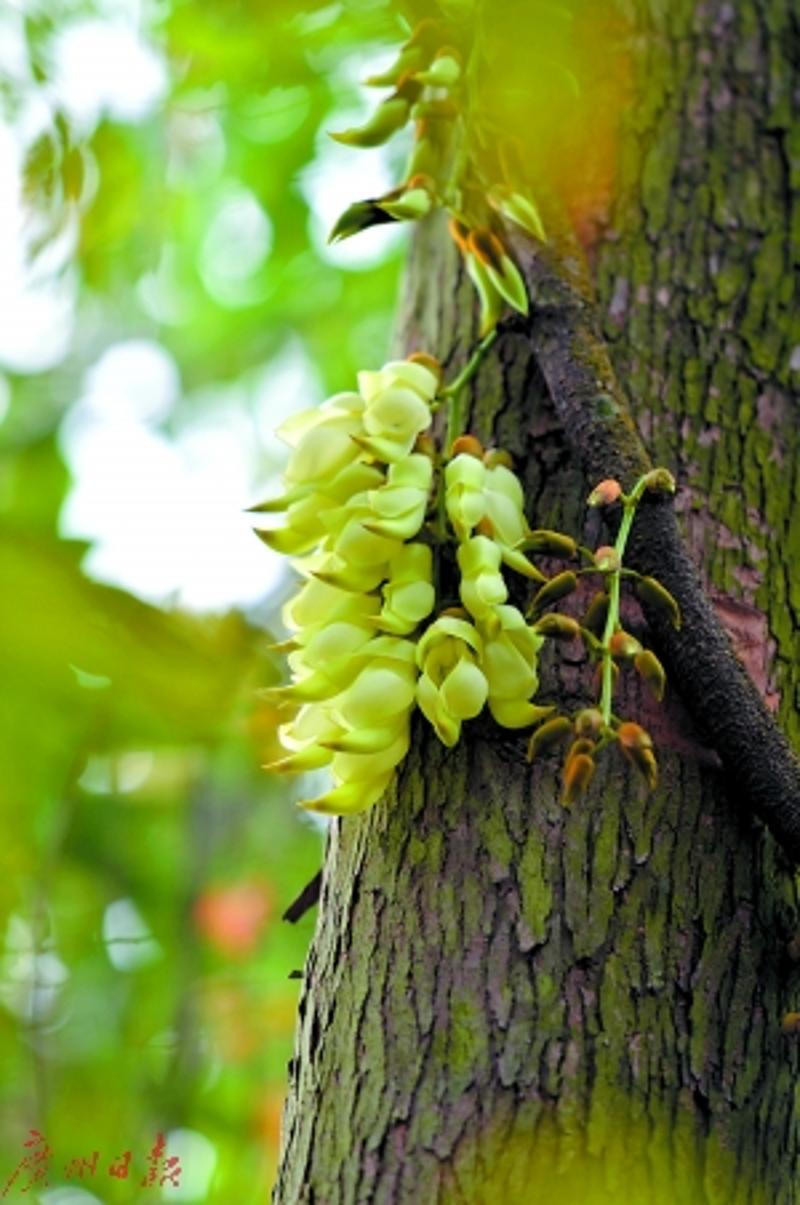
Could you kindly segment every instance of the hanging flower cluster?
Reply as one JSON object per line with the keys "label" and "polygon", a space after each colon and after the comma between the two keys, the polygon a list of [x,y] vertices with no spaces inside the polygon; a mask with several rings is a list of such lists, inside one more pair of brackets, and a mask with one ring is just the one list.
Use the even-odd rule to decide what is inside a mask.
{"label": "hanging flower cluster", "polygon": [[[589,552],[564,533],[530,529],[524,511],[522,487],[504,452],[484,449],[472,435],[457,438],[443,458],[430,434],[434,411],[446,395],[438,363],[424,354],[359,375],[359,392],[342,393],[286,422],[279,433],[292,449],[285,473],[286,493],[252,509],[285,516],[282,528],[256,531],[266,545],[292,556],[304,582],[283,610],[292,637],[278,647],[287,652],[293,682],[266,692],[289,713],[279,733],[287,755],[268,768],[278,771],[331,770],[333,787],[301,806],[322,813],[351,814],[367,809],[384,793],[409,746],[411,713],[417,705],[445,746],[456,745],[463,725],[486,709],[505,729],[534,729],[528,748],[531,761],[561,740],[570,740],[563,776],[565,802],[570,802],[591,782],[598,752],[613,742],[653,788],[658,776],[651,737],[637,723],[617,717],[611,708],[619,665],[632,664],[660,700],[665,686],[664,671],[654,654],[621,627],[619,608],[622,573],[633,580],[638,593],[680,623],[676,602],[659,582],[622,567],[625,546],[637,505],[646,490],[673,491],[674,483],[666,470],[653,470],[626,496],[617,482],[603,481],[590,495],[590,505],[624,507],[616,544]],[[599,702],[568,717],[533,701],[539,687],[538,658],[545,639],[570,640],[580,637],[597,668]],[[599,574],[605,587],[595,595],[582,620],[548,609],[576,591],[580,575]],[[585,562],[548,578],[527,558],[529,551]],[[436,584],[447,558],[457,566],[459,606],[437,596]],[[534,584],[527,613],[509,602],[508,569]]]}
{"label": "hanging flower cluster", "polygon": [[307,805],[319,811],[345,813],[362,810],[380,797],[408,746],[410,713],[414,704],[417,675],[415,643],[406,637],[433,611],[432,549],[414,540],[424,523],[433,474],[432,459],[413,450],[417,437],[431,425],[431,404],[440,383],[437,363],[424,356],[389,363],[379,372],[360,372],[358,392],[337,394],[318,409],[306,411],[286,423],[278,433],[293,449],[285,472],[286,494],[255,509],[286,515],[283,528],[257,532],[273,548],[299,557],[295,565],[307,581],[283,611],[285,622],[295,635],[286,645],[294,682],[272,693],[281,703],[299,705],[293,718],[279,730],[287,755],[275,769],[304,770],[330,766],[335,782],[333,789]]}
{"label": "hanging flower cluster", "polygon": [[[350,814],[369,808],[383,794],[409,747],[411,714],[417,705],[444,745],[455,746],[463,725],[486,709],[500,726],[513,730],[531,728],[530,760],[563,739],[570,741],[563,774],[563,799],[570,803],[591,781],[599,751],[613,743],[653,788],[657,772],[651,737],[637,723],[617,717],[612,707],[619,665],[631,664],[661,698],[665,674],[656,657],[620,626],[620,592],[623,575],[679,624],[678,606],[661,584],[622,567],[625,547],[637,505],[646,490],[674,492],[674,481],[663,468],[644,476],[627,496],[617,481],[602,481],[589,498],[590,505],[623,507],[615,546],[589,551],[562,533],[529,528],[522,489],[508,455],[461,433],[460,396],[492,345],[505,306],[528,313],[527,290],[504,237],[503,218],[544,242],[546,232],[532,202],[479,179],[469,157],[462,92],[463,53],[446,42],[443,24],[429,19],[416,28],[393,67],[367,83],[394,89],[364,126],[334,136],[344,143],[365,147],[380,145],[412,119],[417,129],[406,180],[384,196],[353,204],[339,219],[330,237],[342,239],[377,223],[420,219],[438,205],[450,214],[450,229],[481,300],[481,340],[459,377],[445,386],[439,362],[423,352],[358,375],[358,390],[337,395],[285,423],[279,433],[291,449],[282,496],[252,509],[283,517],[282,527],[256,532],[268,546],[291,557],[304,582],[282,615],[293,636],[284,643],[293,682],[267,692],[287,713],[279,732],[287,755],[268,768],[279,771],[330,770],[333,787],[300,806],[323,813]],[[596,663],[597,702],[569,717],[536,702],[539,654],[545,640],[582,640],[590,660]],[[581,576],[598,574],[603,584],[582,619],[548,609],[576,591]],[[576,563],[548,579],[528,558],[532,552]],[[431,432],[435,411],[447,407],[447,436],[442,450]],[[534,591],[526,610],[510,602],[508,571],[521,578],[513,595]]]}
{"label": "hanging flower cluster", "polygon": [[[639,724],[616,715],[613,704],[620,667],[632,667],[660,703],[666,688],[666,674],[657,656],[622,626],[620,610],[622,579],[631,582],[638,597],[663,614],[678,629],[682,621],[677,601],[659,581],[624,567],[623,562],[627,542],[638,504],[646,493],[673,494],[675,481],[668,471],[659,467],[641,477],[628,495],[616,480],[604,480],[590,493],[588,506],[622,510],[615,546],[603,545],[594,551],[573,546],[573,551],[587,562],[576,572],[567,570],[551,578],[534,596],[530,610],[534,614],[571,594],[577,587],[579,574],[600,577],[603,588],[595,593],[581,621],[554,611],[543,616],[535,625],[542,634],[558,639],[581,638],[591,662],[595,663],[596,704],[578,710],[573,716],[553,715],[532,734],[527,753],[531,761],[559,743],[569,742],[563,768],[563,801],[569,804],[589,786],[595,771],[597,754],[614,743],[624,757],[642,777],[651,791],[657,785],[658,769],[651,735]],[[567,545],[558,551],[560,533],[541,533],[549,537],[554,555],[571,555]]]}
{"label": "hanging flower cluster", "polygon": [[[274,700],[294,713],[279,730],[287,755],[271,768],[290,772],[330,767],[335,786],[303,806],[322,812],[349,813],[366,809],[383,793],[408,748],[410,715],[417,704],[447,747],[457,743],[463,721],[474,718],[487,706],[495,720],[507,728],[531,727],[553,711],[530,701],[538,688],[537,659],[544,638],[509,601],[503,566],[539,583],[546,580],[520,549],[531,533],[524,514],[522,487],[502,454],[484,451],[472,436],[457,441],[444,465],[428,432],[442,381],[437,362],[422,354],[359,375],[357,392],[340,394],[288,421],[278,432],[292,449],[285,473],[286,493],[253,509],[285,517],[281,528],[257,531],[266,545],[292,556],[305,584],[284,609],[284,620],[294,635],[283,645],[293,674],[292,684],[269,691]],[[434,563],[454,542],[461,607],[442,607],[434,586]]]}
{"label": "hanging flower cluster", "polygon": [[340,215],[330,235],[331,241],[342,240],[374,225],[423,219],[435,209],[443,209],[450,217],[449,228],[480,301],[482,338],[493,331],[507,306],[526,315],[529,307],[526,288],[508,244],[503,222],[514,223],[539,242],[547,241],[541,216],[532,201],[494,181],[486,181],[471,150],[474,138],[463,88],[471,48],[464,41],[464,28],[429,17],[418,24],[388,71],[367,78],[366,85],[393,90],[362,126],[331,134],[337,141],[356,148],[371,148],[385,143],[411,122],[414,126],[414,145],[401,182],[384,195],[354,202]]}

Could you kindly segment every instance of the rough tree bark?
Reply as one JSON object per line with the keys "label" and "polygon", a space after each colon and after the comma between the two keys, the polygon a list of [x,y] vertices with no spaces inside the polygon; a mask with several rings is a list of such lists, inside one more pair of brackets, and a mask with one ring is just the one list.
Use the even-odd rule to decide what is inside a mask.
{"label": "rough tree bark", "polygon": [[[546,1202],[601,1202],[788,1205],[798,1201],[797,1040],[782,1033],[782,1017],[800,1003],[800,975],[785,949],[799,923],[793,873],[773,840],[748,813],[680,701],[678,683],[662,711],[631,693],[628,707],[657,736],[661,784],[649,799],[611,749],[603,757],[588,796],[567,812],[560,804],[557,760],[527,766],[522,741],[478,720],[454,750],[445,751],[421,722],[393,794],[369,814],[331,826],[319,920],[305,975],[276,1202],[364,1202]],[[592,253],[598,304],[614,365],[654,461],[675,471],[682,530],[712,599],[743,660],[796,748],[800,742],[796,704],[800,687],[800,420],[792,389],[800,378],[800,332],[792,312],[800,247],[800,124],[791,125],[798,99],[800,24],[793,0],[677,2],[646,7],[643,71],[663,78],[633,116],[613,223]],[[525,333],[503,335],[473,389],[469,427],[482,439],[509,448],[524,470],[533,525],[580,531],[588,484],[549,403]],[[403,348],[432,350],[456,368],[476,338],[473,298],[451,245],[435,221],[420,231],[412,253],[401,321]],[[547,662],[545,698],[574,706],[585,696],[587,675],[577,648]],[[587,542],[600,536],[597,516],[585,527]]]}

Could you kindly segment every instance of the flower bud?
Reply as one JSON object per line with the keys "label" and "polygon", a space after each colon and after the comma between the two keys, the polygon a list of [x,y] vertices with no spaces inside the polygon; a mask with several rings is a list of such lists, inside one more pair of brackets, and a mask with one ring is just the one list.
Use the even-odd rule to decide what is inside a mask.
{"label": "flower bud", "polygon": [[634,657],[634,667],[644,682],[648,685],[659,702],[663,700],[666,684],[666,674],[661,663],[651,650],[643,650]]}
{"label": "flower bud", "polygon": [[562,533],[545,529],[538,529],[528,533],[524,540],[526,549],[543,554],[570,559],[577,554],[577,546],[574,539]]}
{"label": "flower bud", "polygon": [[369,148],[381,145],[389,140],[394,133],[405,125],[410,113],[410,102],[407,97],[395,94],[382,103],[363,126],[355,127],[339,132],[331,132],[330,136],[336,141],[351,146]]}
{"label": "flower bud", "polygon": [[571,744],[567,752],[565,760],[565,765],[574,757],[585,754],[591,756],[596,752],[596,746],[594,741],[585,737],[580,737]]}
{"label": "flower bud", "polygon": [[656,759],[652,749],[635,749],[629,751],[629,759],[645,781],[649,790],[654,790],[658,780],[658,769]]}
{"label": "flower bud", "polygon": [[577,586],[577,577],[573,571],[565,571],[550,579],[535,595],[531,604],[531,612],[534,613],[574,592]]}
{"label": "flower bud", "polygon": [[441,386],[444,376],[444,371],[441,362],[434,356],[426,352],[414,352],[407,357],[409,362],[421,365],[423,367],[436,378],[439,387]]}
{"label": "flower bud", "polygon": [[458,606],[450,606],[441,611],[438,618],[442,618],[446,617],[463,620],[469,623],[470,619],[468,612],[465,608]]}
{"label": "flower bud", "polygon": [[471,258],[479,263],[484,269],[489,281],[505,301],[522,314],[527,315],[529,308],[527,291],[519,270],[507,253],[500,239],[487,228],[479,228],[470,232],[467,240]]}
{"label": "flower bud", "polygon": [[438,448],[435,440],[429,432],[425,431],[418,435],[413,447],[414,453],[426,456],[430,460],[435,462],[438,457]]}
{"label": "flower bud", "polygon": [[657,764],[653,750],[651,737],[642,727],[630,720],[620,725],[616,734],[619,747],[626,758],[644,778],[650,790],[654,789],[657,783]]}
{"label": "flower bud", "polygon": [[418,188],[406,189],[397,200],[388,200],[379,202],[380,208],[391,217],[398,221],[412,221],[419,220],[427,215],[432,209],[434,202],[434,198],[428,189]]}
{"label": "flower bud", "polygon": [[609,546],[600,546],[594,554],[594,559],[596,567],[602,572],[613,572],[620,569],[621,563],[619,555],[613,547]]}
{"label": "flower bud", "polygon": [[469,233],[469,228],[457,218],[451,218],[448,223],[448,231],[461,252],[466,255],[468,251],[468,245],[467,241]]}
{"label": "flower bud", "polygon": [[542,220],[538,210],[533,202],[518,193],[511,192],[500,188],[493,188],[488,195],[488,199],[493,208],[506,218],[512,221],[541,242],[545,243],[547,238]]}
{"label": "flower bud", "polygon": [[488,269],[472,251],[468,242],[462,246],[451,224],[451,232],[465,255],[465,266],[478,296],[480,307],[480,320],[479,333],[482,338],[495,328],[503,311],[504,305],[503,297],[490,275]]}
{"label": "flower bud", "polygon": [[639,641],[629,633],[621,629],[613,634],[609,642],[609,647],[612,657],[624,660],[628,660],[642,652],[642,647]]}
{"label": "flower bud", "polygon": [[472,253],[484,266],[499,269],[505,254],[505,249],[501,241],[489,228],[479,227],[470,231],[468,237],[468,244]]}
{"label": "flower bud", "polygon": [[557,743],[571,735],[573,730],[570,720],[564,716],[556,716],[543,724],[535,730],[528,744],[527,756],[528,762],[533,762],[537,756]]}
{"label": "flower bud", "polygon": [[[602,689],[603,679],[603,661],[596,665],[593,675],[593,689],[595,693],[599,693]],[[616,685],[619,674],[619,666],[612,660],[611,667],[612,688],[616,689]]]}
{"label": "flower bud", "polygon": [[534,630],[541,635],[550,639],[565,640],[570,640],[580,636],[580,625],[572,617],[557,613],[550,613],[540,618],[534,626]]}
{"label": "flower bud", "polygon": [[635,591],[640,600],[647,606],[664,615],[668,618],[676,630],[680,629],[682,621],[680,609],[676,599],[656,578],[645,576],[635,580]]}
{"label": "flower bud", "polygon": [[417,71],[415,78],[421,82],[430,86],[451,88],[457,83],[461,76],[461,69],[458,52],[448,48],[444,48],[438,52],[431,66],[425,71]]}
{"label": "flower bud", "polygon": [[618,728],[616,734],[617,739],[623,750],[640,749],[651,749],[653,744],[650,735],[643,727],[632,721],[624,721]]}
{"label": "flower bud", "polygon": [[642,480],[645,489],[651,492],[672,495],[676,492],[676,483],[673,475],[665,468],[659,467],[646,474]]}
{"label": "flower bud", "polygon": [[478,459],[482,460],[484,453],[483,447],[478,439],[474,435],[466,434],[460,436],[453,441],[450,451],[450,457],[453,458],[461,454],[469,455]]}
{"label": "flower bud", "polygon": [[513,459],[511,455],[507,450],[500,448],[487,448],[483,455],[483,461],[487,468],[493,468],[499,466],[506,468],[513,471],[514,467]]}
{"label": "flower bud", "polygon": [[578,737],[593,739],[599,736],[603,728],[603,716],[598,708],[584,708],[576,714],[574,722],[574,730]]}
{"label": "flower bud", "polygon": [[567,806],[574,802],[576,798],[586,790],[594,774],[596,766],[594,760],[586,753],[579,753],[567,761],[563,773],[563,780],[562,803]]}
{"label": "flower bud", "polygon": [[430,61],[429,56],[418,43],[413,45],[409,43],[404,46],[395,62],[384,72],[367,77],[364,81],[365,85],[372,87],[396,87],[402,78],[410,73],[418,72]]}
{"label": "flower bud", "polygon": [[388,213],[377,199],[367,199],[352,203],[338,217],[328,236],[328,243],[331,244],[343,241],[365,230],[378,225],[389,224],[397,220]]}
{"label": "flower bud", "polygon": [[594,594],[583,620],[583,626],[595,635],[600,636],[604,630],[608,612],[609,598],[605,592],[600,591]]}
{"label": "flower bud", "polygon": [[619,499],[622,492],[621,484],[616,479],[607,479],[600,482],[592,491],[587,500],[587,505],[593,507],[603,507],[611,505]]}

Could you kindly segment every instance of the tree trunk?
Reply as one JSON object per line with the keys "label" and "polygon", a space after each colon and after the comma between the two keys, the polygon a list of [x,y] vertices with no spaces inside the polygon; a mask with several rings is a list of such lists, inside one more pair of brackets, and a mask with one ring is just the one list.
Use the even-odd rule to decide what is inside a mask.
{"label": "tree trunk", "polygon": [[[771,837],[750,817],[682,706],[675,683],[667,705],[657,710],[630,687],[624,706],[656,736],[661,776],[649,798],[612,748],[603,755],[588,794],[568,811],[561,804],[557,759],[526,765],[523,740],[481,720],[468,725],[456,749],[443,750],[422,720],[392,795],[365,816],[331,826],[318,927],[306,968],[276,1203],[367,1202],[600,1202],[789,1205],[800,1200],[796,1111],[797,1039],[783,1033],[782,1017],[800,1003],[800,977],[785,948],[798,925],[794,878]],[[800,246],[800,123],[791,128],[800,28],[791,0],[650,4],[640,75],[651,79],[629,121],[646,147],[636,156],[630,132],[613,223],[591,252],[600,313],[614,364],[655,462],[675,471],[684,534],[714,602],[741,655],[796,746],[800,596],[800,422],[790,386],[800,377],[800,332],[791,311]],[[587,483],[550,406],[525,336],[506,334],[478,374],[468,428],[484,441],[508,448],[524,469],[530,520],[602,542],[599,517],[583,523]],[[412,253],[401,325],[403,348],[433,350],[455,369],[477,338],[473,300],[456,255],[438,222],[421,228]],[[579,648],[546,660],[544,700],[578,707],[592,689]]]}

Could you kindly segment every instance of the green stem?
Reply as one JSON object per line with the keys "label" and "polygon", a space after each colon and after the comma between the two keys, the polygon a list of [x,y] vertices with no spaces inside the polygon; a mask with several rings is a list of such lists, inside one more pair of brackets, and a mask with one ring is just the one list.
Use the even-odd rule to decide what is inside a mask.
{"label": "green stem", "polygon": [[497,328],[493,328],[478,344],[469,360],[459,375],[439,395],[449,401],[446,447],[446,455],[461,432],[462,417],[461,408],[461,395],[465,387],[473,378],[483,360],[498,336]]}
{"label": "green stem", "polygon": [[613,670],[614,664],[609,645],[612,637],[619,626],[619,616],[622,572],[622,563],[631,527],[635,516],[636,508],[644,487],[642,478],[636,485],[629,496],[623,496],[624,511],[614,546],[620,568],[607,574],[609,601],[608,613],[602,639],[602,681],[600,706],[604,725],[608,727],[611,723],[614,682]]}

